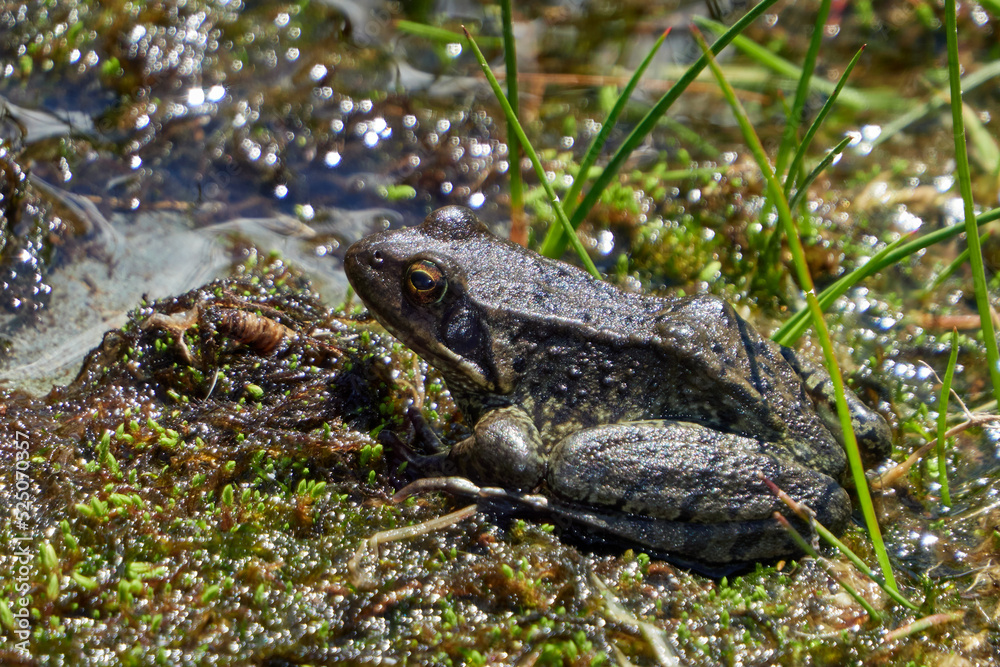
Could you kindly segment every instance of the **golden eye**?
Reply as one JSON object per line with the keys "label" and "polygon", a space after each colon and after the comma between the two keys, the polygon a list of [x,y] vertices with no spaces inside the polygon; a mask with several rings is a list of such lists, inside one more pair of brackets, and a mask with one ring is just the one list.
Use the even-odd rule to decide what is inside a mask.
{"label": "golden eye", "polygon": [[447,279],[438,265],[428,260],[419,260],[412,263],[407,269],[404,281],[404,289],[411,299],[419,305],[424,305],[439,302],[447,290]]}

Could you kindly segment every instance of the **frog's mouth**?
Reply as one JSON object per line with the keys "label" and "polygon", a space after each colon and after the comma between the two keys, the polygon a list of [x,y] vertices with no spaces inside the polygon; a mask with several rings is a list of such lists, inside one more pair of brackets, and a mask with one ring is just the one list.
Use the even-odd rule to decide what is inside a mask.
{"label": "frog's mouth", "polygon": [[412,306],[404,299],[399,286],[399,280],[405,263],[380,242],[378,234],[353,244],[345,255],[344,267],[348,280],[375,319],[391,334],[413,350],[442,373],[449,387],[469,390],[495,392],[497,388],[484,367],[473,360],[456,352],[434,336],[442,328],[438,316]]}
{"label": "frog's mouth", "polygon": [[498,388],[494,382],[490,380],[482,366],[474,361],[455,352],[440,342],[429,337],[414,334],[413,332],[400,330],[391,320],[373,312],[376,319],[391,334],[413,350],[441,373],[450,389],[463,389],[469,391],[478,391],[497,392]]}

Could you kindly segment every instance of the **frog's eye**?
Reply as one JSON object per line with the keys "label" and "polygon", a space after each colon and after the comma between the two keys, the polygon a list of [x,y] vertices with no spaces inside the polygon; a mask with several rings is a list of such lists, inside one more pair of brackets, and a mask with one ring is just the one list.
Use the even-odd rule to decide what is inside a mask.
{"label": "frog's eye", "polygon": [[412,300],[419,305],[424,305],[439,302],[443,297],[447,289],[448,284],[447,279],[439,266],[429,260],[418,260],[408,266],[404,280],[404,288]]}

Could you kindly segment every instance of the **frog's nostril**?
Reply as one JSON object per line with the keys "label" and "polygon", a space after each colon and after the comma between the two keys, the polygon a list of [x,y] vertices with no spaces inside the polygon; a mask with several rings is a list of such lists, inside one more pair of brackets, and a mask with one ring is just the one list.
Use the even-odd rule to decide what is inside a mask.
{"label": "frog's nostril", "polygon": [[372,264],[376,267],[380,266],[383,261],[383,257],[380,251],[377,250],[372,253]]}

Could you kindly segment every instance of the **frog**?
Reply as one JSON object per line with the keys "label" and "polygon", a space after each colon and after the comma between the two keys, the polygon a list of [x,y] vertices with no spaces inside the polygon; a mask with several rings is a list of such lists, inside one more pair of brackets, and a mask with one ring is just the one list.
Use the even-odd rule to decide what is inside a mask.
{"label": "frog", "polygon": [[[765,338],[720,297],[709,294],[669,297],[631,293],[567,264],[498,237],[467,207],[449,206],[432,211],[419,225],[377,232],[352,244],[343,261],[349,283],[376,321],[439,372],[472,434],[448,447],[423,422],[416,427],[427,453],[412,455],[429,474],[401,493],[437,488],[461,495],[522,505],[602,545],[632,545],[680,562],[722,566],[773,560],[795,554],[799,549],[773,514],[792,515],[768,486],[769,481],[813,510],[818,520],[837,534],[851,521],[852,505],[845,483],[847,461],[830,376],[819,363]],[[885,419],[848,391],[847,402],[858,443],[870,463],[884,459],[891,450],[891,431]]]}

